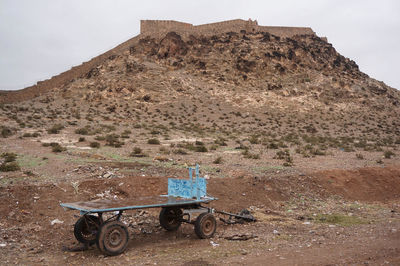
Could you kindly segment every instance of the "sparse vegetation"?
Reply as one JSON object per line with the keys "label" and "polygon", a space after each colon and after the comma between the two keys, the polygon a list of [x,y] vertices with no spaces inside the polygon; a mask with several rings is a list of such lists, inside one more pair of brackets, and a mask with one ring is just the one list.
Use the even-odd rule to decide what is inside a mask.
{"label": "sparse vegetation", "polygon": [[20,167],[17,162],[13,161],[15,162],[4,163],[0,165],[0,172],[5,172],[16,171],[20,170]]}
{"label": "sparse vegetation", "polygon": [[255,154],[248,151],[250,150],[246,148],[242,153],[242,154],[245,158],[252,159],[260,159],[260,155],[259,154]]}
{"label": "sparse vegetation", "polygon": [[131,157],[146,157],[146,154],[144,154],[142,149],[139,147],[134,147],[133,151],[130,154]]}
{"label": "sparse vegetation", "polygon": [[64,130],[64,126],[60,124],[56,124],[54,125],[46,131],[50,134],[59,134],[59,133],[63,128]]}
{"label": "sparse vegetation", "polygon": [[52,151],[52,152],[57,153],[62,152],[66,150],[66,148],[62,146],[58,143],[51,143]]}
{"label": "sparse vegetation", "polygon": [[16,160],[17,158],[17,154],[8,152],[4,153],[1,156],[1,158],[3,158],[5,163],[12,162]]}
{"label": "sparse vegetation", "polygon": [[150,139],[148,139],[147,143],[153,145],[160,145],[160,141],[158,139],[154,138]]}
{"label": "sparse vegetation", "polygon": [[395,153],[389,150],[388,150],[384,152],[384,158],[389,159],[395,156]]}
{"label": "sparse vegetation", "polygon": [[100,148],[100,143],[95,141],[94,142],[90,142],[90,147],[93,148]]}
{"label": "sparse vegetation", "polygon": [[124,146],[124,142],[119,140],[119,135],[115,134],[108,134],[105,138],[106,142],[106,145],[118,148],[122,147],[123,144]]}
{"label": "sparse vegetation", "polygon": [[213,162],[215,164],[221,164],[223,161],[221,156],[217,157]]}
{"label": "sparse vegetation", "polygon": [[362,219],[354,216],[345,215],[341,214],[320,214],[316,216],[315,220],[320,223],[336,224],[338,225],[345,226],[349,226],[368,223],[368,221]]}
{"label": "sparse vegetation", "polygon": [[16,171],[20,170],[20,167],[16,161],[17,157],[17,154],[8,152],[7,153],[3,153],[1,156],[2,159],[3,157],[3,162],[0,166],[0,172],[5,172]]}
{"label": "sparse vegetation", "polygon": [[5,138],[9,137],[13,135],[13,131],[9,128],[8,127],[2,126],[1,131],[1,135],[4,139]]}

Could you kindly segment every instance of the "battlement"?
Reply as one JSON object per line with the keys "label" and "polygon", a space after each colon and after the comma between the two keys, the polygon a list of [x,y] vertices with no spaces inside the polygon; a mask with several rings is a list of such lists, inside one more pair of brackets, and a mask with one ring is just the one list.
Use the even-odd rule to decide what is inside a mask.
{"label": "battlement", "polygon": [[259,26],[257,20],[250,20],[235,19],[221,22],[198,25],[170,20],[141,20],[141,26],[140,31],[142,35],[160,35],[170,31],[174,31],[183,35],[183,36],[192,34],[207,35],[211,35],[228,32],[239,32],[243,30],[250,32],[267,32],[282,37],[291,37],[295,35],[315,35],[315,33],[310,27],[291,27],[269,26]]}

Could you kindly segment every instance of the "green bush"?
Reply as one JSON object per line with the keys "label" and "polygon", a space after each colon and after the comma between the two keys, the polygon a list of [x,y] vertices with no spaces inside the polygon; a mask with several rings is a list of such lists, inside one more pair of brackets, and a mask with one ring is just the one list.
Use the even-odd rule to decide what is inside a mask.
{"label": "green bush", "polygon": [[160,143],[161,142],[157,139],[153,138],[151,139],[150,139],[146,142],[149,144],[155,145],[159,145]]}
{"label": "green bush", "polygon": [[1,165],[0,166],[0,171],[3,172],[17,171],[20,170],[20,167],[17,162],[7,162],[9,163],[4,163]]}
{"label": "green bush", "polygon": [[98,142],[90,142],[90,147],[93,148],[99,148],[100,147],[100,143]]}

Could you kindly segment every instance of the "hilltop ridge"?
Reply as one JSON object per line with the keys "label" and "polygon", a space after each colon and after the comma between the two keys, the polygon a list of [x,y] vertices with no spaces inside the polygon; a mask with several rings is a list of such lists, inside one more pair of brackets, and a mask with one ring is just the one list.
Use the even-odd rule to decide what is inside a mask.
{"label": "hilltop ridge", "polygon": [[112,49],[100,55],[95,57],[90,60],[52,77],[46,80],[40,81],[36,84],[17,91],[0,91],[0,103],[9,103],[27,100],[41,95],[54,88],[60,87],[74,79],[78,78],[85,74],[108,58],[120,53],[136,43],[141,38],[148,36],[159,37],[171,31],[179,32],[184,38],[190,35],[210,35],[227,32],[253,31],[268,31],[275,35],[285,37],[297,34],[315,34],[311,28],[289,27],[259,26],[257,21],[236,19],[222,22],[193,26],[192,24],[169,20],[141,20],[140,25],[140,34],[124,42]]}

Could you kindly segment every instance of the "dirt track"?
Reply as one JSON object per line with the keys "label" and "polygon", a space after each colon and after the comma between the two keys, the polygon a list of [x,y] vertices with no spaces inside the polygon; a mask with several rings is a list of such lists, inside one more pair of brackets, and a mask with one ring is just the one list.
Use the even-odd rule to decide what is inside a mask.
{"label": "dirt track", "polygon": [[[359,264],[359,263],[382,264],[387,262],[393,265],[400,262],[400,188],[400,170],[394,166],[385,168],[368,168],[351,171],[337,170],[317,172],[309,176],[279,176],[275,179],[246,177],[225,179],[219,178],[210,179],[209,193],[220,199],[211,206],[221,209],[235,211],[250,207],[259,221],[253,224],[228,226],[220,223],[215,237],[211,240],[200,240],[196,238],[191,225],[185,225],[175,233],[166,233],[159,227],[157,218],[158,210],[149,210],[141,214],[136,211],[127,212],[124,222],[130,225],[131,240],[127,250],[123,255],[115,257],[105,257],[95,248],[80,252],[63,252],[63,247],[77,246],[72,231],[77,213],[64,211],[58,204],[62,202],[93,199],[103,192],[123,198],[127,197],[165,193],[167,181],[167,177],[154,177],[132,176],[105,180],[93,179],[83,181],[75,189],[68,183],[45,185],[19,184],[0,188],[0,195],[1,228],[0,235],[6,245],[0,248],[0,253],[5,263],[14,262],[22,264],[39,263],[57,264],[61,262],[70,264],[96,263],[119,264],[127,261],[137,264],[185,264],[189,265],[226,264],[248,264],[263,265],[267,261],[272,264],[294,265]],[[316,219],[321,214],[334,214],[358,218],[347,223],[329,223]],[[246,234],[256,238],[246,241],[229,241],[224,238],[236,234]],[[58,219],[64,223],[51,225],[51,221]]]}

